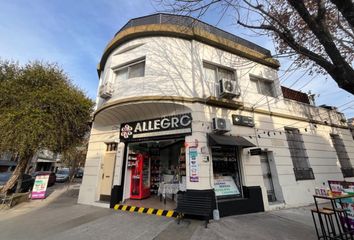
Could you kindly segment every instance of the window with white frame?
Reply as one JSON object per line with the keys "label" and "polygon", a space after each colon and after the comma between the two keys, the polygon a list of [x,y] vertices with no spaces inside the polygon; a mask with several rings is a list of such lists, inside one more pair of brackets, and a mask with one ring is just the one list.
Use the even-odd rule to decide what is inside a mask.
{"label": "window with white frame", "polygon": [[293,128],[285,128],[285,131],[288,144],[291,157],[293,163],[294,171],[295,176],[296,180],[305,180],[314,179],[314,176],[313,171],[310,165],[308,157],[302,136],[299,131],[299,129]]}
{"label": "window with white frame", "polygon": [[257,89],[257,92],[260,94],[267,96],[275,97],[276,95],[274,89],[274,82],[270,80],[268,80],[261,78],[253,76],[250,76],[251,85],[252,84],[254,89]]}
{"label": "window with white frame", "polygon": [[344,177],[354,177],[354,170],[350,161],[350,159],[345,147],[343,139],[337,134],[330,134],[333,145],[336,151],[337,156],[341,166],[341,170],[343,174]]}
{"label": "window with white frame", "polygon": [[138,61],[113,69],[116,74],[116,79],[117,81],[129,79],[131,78],[142,77],[145,75],[145,59]]}
{"label": "window with white frame", "polygon": [[229,69],[214,65],[207,63],[203,63],[204,73],[204,80],[208,81],[209,82],[213,82],[217,83],[222,78],[230,80],[236,80],[234,70]]}

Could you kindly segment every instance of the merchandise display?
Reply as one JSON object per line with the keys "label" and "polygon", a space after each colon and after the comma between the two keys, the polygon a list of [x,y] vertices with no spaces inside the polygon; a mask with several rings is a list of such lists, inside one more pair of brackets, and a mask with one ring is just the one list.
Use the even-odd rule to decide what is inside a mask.
{"label": "merchandise display", "polygon": [[151,150],[150,148],[151,168],[151,177],[150,182],[151,186],[150,187],[150,191],[155,194],[157,194],[157,191],[159,187],[160,179],[160,153],[158,148],[152,148]]}
{"label": "merchandise display", "polygon": [[174,191],[174,193],[179,191],[179,184],[184,180],[185,183],[186,169],[186,160],[184,142],[176,140],[166,140],[164,141],[153,141],[149,142],[132,144],[129,146],[127,158],[127,170],[130,175],[130,180],[129,198],[132,199],[139,200],[148,198],[152,195],[162,195],[159,191],[163,185],[167,186],[170,184],[174,184],[178,187]]}
{"label": "merchandise display", "polygon": [[180,151],[179,161],[178,165],[179,173],[180,177],[185,176],[186,176],[186,162],[185,151],[185,147],[182,147]]}
{"label": "merchandise display", "polygon": [[131,179],[130,198],[133,199],[142,199],[146,198],[150,196],[150,160],[147,154],[140,154],[136,154],[136,158],[135,162],[136,163],[131,165],[132,170],[131,173]]}

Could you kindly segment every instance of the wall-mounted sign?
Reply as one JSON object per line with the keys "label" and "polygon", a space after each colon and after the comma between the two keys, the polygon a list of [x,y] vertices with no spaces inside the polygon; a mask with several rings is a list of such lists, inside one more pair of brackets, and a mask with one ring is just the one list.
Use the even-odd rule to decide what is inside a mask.
{"label": "wall-mounted sign", "polygon": [[251,153],[249,154],[253,156],[254,155],[261,155],[262,153],[262,149],[260,148],[253,148],[252,150],[251,148],[249,152]]}
{"label": "wall-mounted sign", "polygon": [[234,125],[239,125],[243,126],[254,127],[254,122],[253,117],[238,115],[233,114],[232,117],[233,126]]}
{"label": "wall-mounted sign", "polygon": [[190,147],[189,150],[189,162],[190,178],[190,182],[199,182],[199,172],[198,155],[197,148],[193,147]]}
{"label": "wall-mounted sign", "polygon": [[192,133],[192,120],[191,113],[184,114],[176,115],[172,116],[168,116],[160,118],[138,121],[126,123],[121,124],[120,133],[120,139],[123,141],[160,136],[174,135],[178,134],[189,135]]}
{"label": "wall-mounted sign", "polygon": [[218,177],[214,177],[214,185],[215,195],[218,196],[237,195],[241,194],[238,188],[235,183],[235,182],[231,176],[220,176]]}

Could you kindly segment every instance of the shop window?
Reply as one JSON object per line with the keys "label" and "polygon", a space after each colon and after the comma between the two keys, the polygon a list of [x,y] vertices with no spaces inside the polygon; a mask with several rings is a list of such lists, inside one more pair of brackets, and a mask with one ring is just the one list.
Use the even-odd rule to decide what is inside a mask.
{"label": "shop window", "polygon": [[260,78],[254,76],[250,76],[250,80],[252,85],[255,90],[256,88],[258,93],[266,96],[275,97],[274,85],[273,81],[268,80]]}
{"label": "shop window", "polygon": [[216,146],[212,148],[213,167],[214,177],[214,185],[215,193],[218,198],[233,198],[242,196],[242,188],[238,157],[237,148],[233,146]]}
{"label": "shop window", "polygon": [[145,75],[145,60],[146,59],[131,63],[122,67],[115,69],[114,70],[116,74],[116,80],[119,81],[129,79],[131,78],[142,77]]}
{"label": "shop window", "polygon": [[297,128],[285,128],[285,131],[288,144],[291,157],[293,163],[295,176],[296,180],[308,180],[313,179],[315,178],[313,172],[312,167],[311,169],[310,165],[302,136]]}
{"label": "shop window", "polygon": [[236,80],[235,77],[235,72],[232,70],[231,70],[221,67],[206,63],[203,64],[204,72],[204,80],[208,81],[209,82],[213,82],[217,83],[220,79],[224,78],[230,80]]}
{"label": "shop window", "polygon": [[110,152],[111,151],[116,151],[117,149],[117,143],[106,143],[106,151]]}
{"label": "shop window", "polygon": [[346,150],[343,140],[339,135],[335,134],[330,134],[332,142],[337,154],[337,156],[341,166],[341,170],[343,174],[343,177],[354,177],[354,170],[350,161],[350,159]]}

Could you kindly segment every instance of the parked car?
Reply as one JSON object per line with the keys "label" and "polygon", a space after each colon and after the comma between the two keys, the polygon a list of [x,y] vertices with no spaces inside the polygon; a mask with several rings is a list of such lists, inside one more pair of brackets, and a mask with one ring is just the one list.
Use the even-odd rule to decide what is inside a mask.
{"label": "parked car", "polygon": [[63,168],[65,169],[59,169],[56,173],[56,182],[65,182],[69,180],[69,169]]}
{"label": "parked car", "polygon": [[56,181],[56,174],[50,171],[37,171],[36,173],[35,171],[32,175],[35,180],[36,176],[45,175],[49,175],[48,183],[48,187],[49,187],[54,185]]}
{"label": "parked car", "polygon": [[[23,174],[22,178],[22,182],[20,192],[27,192],[31,190],[33,186],[34,182],[34,180],[31,175],[25,174]],[[4,172],[0,173],[0,187],[4,186],[6,183],[10,178],[12,176],[12,172]],[[10,192],[15,192],[17,185],[17,181],[16,183],[12,189],[10,189]]]}
{"label": "parked car", "polygon": [[84,173],[84,172],[82,168],[78,168],[76,171],[75,176],[77,178],[82,178]]}

